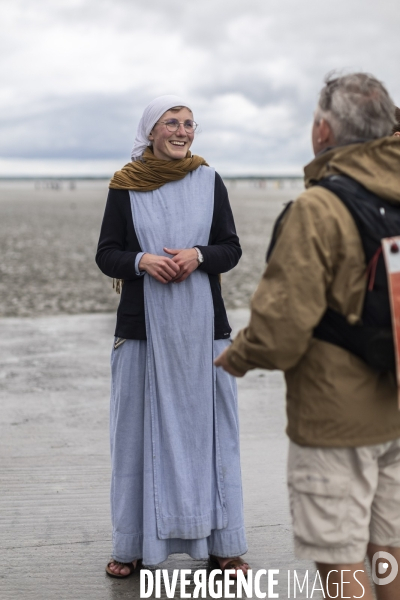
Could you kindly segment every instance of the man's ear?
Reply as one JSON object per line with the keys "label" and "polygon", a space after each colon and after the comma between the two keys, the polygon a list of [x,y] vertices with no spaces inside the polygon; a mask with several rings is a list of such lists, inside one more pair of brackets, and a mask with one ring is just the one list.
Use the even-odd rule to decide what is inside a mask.
{"label": "man's ear", "polygon": [[320,138],[322,144],[325,144],[330,145],[331,142],[333,138],[333,135],[331,127],[327,121],[323,118],[322,117],[320,121],[319,140]]}
{"label": "man's ear", "polygon": [[393,134],[393,135],[397,137],[400,137],[400,131],[396,132]]}

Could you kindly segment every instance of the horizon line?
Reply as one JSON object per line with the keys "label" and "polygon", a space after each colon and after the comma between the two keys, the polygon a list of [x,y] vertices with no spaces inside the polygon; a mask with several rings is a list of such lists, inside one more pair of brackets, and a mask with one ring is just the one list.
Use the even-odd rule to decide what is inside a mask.
{"label": "horizon line", "polygon": [[[0,181],[39,181],[50,180],[67,181],[74,180],[78,181],[89,180],[109,180],[111,175],[31,175],[0,175]],[[297,175],[292,173],[288,173],[286,174],[282,173],[280,174],[243,174],[233,175],[235,174],[226,175],[220,174],[221,178],[227,180],[259,180],[263,179],[265,180],[288,179],[304,179],[302,174]]]}

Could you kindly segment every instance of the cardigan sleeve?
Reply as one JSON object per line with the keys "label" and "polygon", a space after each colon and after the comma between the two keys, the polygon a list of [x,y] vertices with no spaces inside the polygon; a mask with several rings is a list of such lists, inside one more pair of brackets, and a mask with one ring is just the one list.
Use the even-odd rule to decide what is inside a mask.
{"label": "cardigan sleeve", "polygon": [[128,204],[125,197],[127,193],[125,190],[116,190],[110,189],[109,192],[102,224],[96,257],[96,262],[101,271],[108,276],[114,278],[128,280],[138,279],[142,274],[137,274],[135,266],[135,262],[138,254],[141,250],[135,234],[130,249],[126,249],[127,243],[128,217],[127,210]]}
{"label": "cardigan sleeve", "polygon": [[210,274],[218,274],[226,272],[234,268],[240,259],[242,252],[236,232],[235,225],[231,208],[229,201],[227,190],[220,176],[216,172],[215,176],[214,209],[209,241],[207,246],[196,245],[202,253],[205,261],[198,268]]}

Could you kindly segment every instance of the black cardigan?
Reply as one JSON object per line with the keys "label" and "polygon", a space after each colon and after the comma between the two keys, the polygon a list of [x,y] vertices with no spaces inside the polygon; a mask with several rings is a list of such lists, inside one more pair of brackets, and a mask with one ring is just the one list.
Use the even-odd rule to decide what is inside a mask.
{"label": "black cardigan", "polygon": [[[117,316],[115,336],[123,338],[145,340],[146,336],[144,304],[143,277],[135,273],[135,260],[138,252],[142,251],[133,225],[129,191],[110,189],[103,219],[96,257],[96,262],[101,271],[110,277],[124,280]],[[215,339],[228,339],[231,331],[228,321],[221,293],[218,274],[231,270],[238,262],[242,253],[237,235],[226,188],[220,176],[216,173],[215,178],[214,205],[213,216],[208,245],[204,246],[198,245],[204,257],[204,262],[197,268],[208,273],[214,306],[214,323]]]}

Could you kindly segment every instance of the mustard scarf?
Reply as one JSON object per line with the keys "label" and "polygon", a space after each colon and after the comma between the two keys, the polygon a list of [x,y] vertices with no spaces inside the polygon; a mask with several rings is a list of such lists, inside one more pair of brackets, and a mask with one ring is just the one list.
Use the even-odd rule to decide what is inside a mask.
{"label": "mustard scarf", "polygon": [[[109,184],[109,189],[116,189],[140,191],[152,191],[159,188],[166,183],[183,179],[187,174],[202,165],[208,166],[207,162],[201,157],[196,155],[192,155],[189,150],[184,159],[167,161],[158,159],[154,156],[152,149],[149,146],[144,152],[141,159],[127,164],[119,171],[115,173]],[[113,287],[120,294],[123,283],[122,279],[113,280]]]}
{"label": "mustard scarf", "polygon": [[121,170],[116,172],[110,182],[109,188],[116,189],[142,191],[152,191],[159,188],[169,182],[183,179],[187,174],[202,165],[208,166],[207,162],[201,157],[196,155],[192,155],[189,151],[184,159],[180,159],[168,161],[157,159],[154,155],[152,150],[149,146],[143,153],[142,159],[126,164]]}

